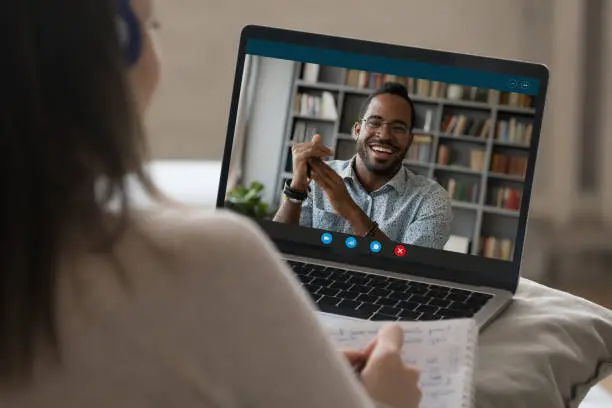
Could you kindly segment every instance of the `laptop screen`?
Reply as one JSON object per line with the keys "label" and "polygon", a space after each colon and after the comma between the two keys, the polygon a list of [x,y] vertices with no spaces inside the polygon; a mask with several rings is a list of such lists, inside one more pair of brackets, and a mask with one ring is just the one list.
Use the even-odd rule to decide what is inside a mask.
{"label": "laptop screen", "polygon": [[425,58],[398,58],[263,39],[247,39],[238,107],[235,117],[229,176],[224,205],[264,223],[283,239],[320,247],[325,250],[401,260],[410,258],[419,248],[509,263],[513,261],[523,240],[525,214],[520,211],[527,202],[523,197],[531,184],[530,159],[534,160],[539,125],[536,120],[540,82],[538,78],[457,66],[450,57],[448,64],[432,63]]}

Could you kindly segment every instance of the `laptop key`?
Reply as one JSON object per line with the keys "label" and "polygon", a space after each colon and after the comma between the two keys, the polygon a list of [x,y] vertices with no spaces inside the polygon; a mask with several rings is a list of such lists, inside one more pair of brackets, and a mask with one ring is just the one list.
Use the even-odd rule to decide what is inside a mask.
{"label": "laptop key", "polygon": [[324,270],[316,269],[310,272],[311,277],[312,276],[320,278],[324,278],[327,279],[331,277],[332,273],[328,271]]}
{"label": "laptop key", "polygon": [[388,289],[390,289],[394,291],[398,291],[403,292],[407,290],[408,289],[408,285],[406,281],[394,281],[396,282],[392,282],[388,287]]}
{"label": "laptop key", "polygon": [[468,299],[467,303],[476,303],[481,305],[481,306],[485,304],[492,298],[492,295],[485,294],[479,293],[472,293],[472,294]]}
{"label": "laptop key", "polygon": [[417,320],[418,318],[422,313],[413,311],[406,310],[402,310],[399,315],[401,320]]}
{"label": "laptop key", "polygon": [[430,290],[432,290],[449,293],[451,290],[451,288],[449,287],[437,285],[432,285],[434,284],[430,285]]}
{"label": "laptop key", "polygon": [[396,316],[397,315],[402,311],[402,309],[394,307],[386,306],[384,307],[382,307],[379,312],[384,314]]}
{"label": "laptop key", "polygon": [[414,311],[418,306],[419,308],[420,304],[416,302],[408,301],[402,301],[398,303],[397,307],[399,307],[405,310],[410,311]]}
{"label": "laptop key", "polygon": [[373,282],[386,282],[390,279],[388,277],[380,275],[368,274],[370,275],[368,275]]}
{"label": "laptop key", "polygon": [[329,287],[333,289],[346,290],[350,289],[353,285],[349,283],[343,282],[334,281]]}
{"label": "laptop key", "polygon": [[339,307],[349,309],[357,309],[362,303],[362,302],[351,300],[344,299],[339,303]]}
{"label": "laptop key", "polygon": [[353,277],[347,282],[353,283],[359,285],[367,286],[369,284],[370,280],[371,279],[358,277]]}
{"label": "laptop key", "polygon": [[372,304],[364,303],[362,305],[358,307],[358,309],[359,311],[369,313],[370,315],[380,310],[381,306]]}
{"label": "laptop key", "polygon": [[466,301],[468,299],[468,295],[464,294],[454,293],[452,293],[448,295],[447,300],[451,300],[455,301],[462,302]]}
{"label": "laptop key", "polygon": [[341,291],[339,295],[337,296],[339,297],[350,300],[353,300],[360,296],[362,294],[358,291],[357,291],[350,289],[352,290],[349,290]]}
{"label": "laptop key", "polygon": [[315,278],[314,280],[310,282],[311,284],[319,286],[326,287],[330,285],[333,281],[327,279],[321,278]]}
{"label": "laptop key", "polygon": [[297,275],[297,277],[302,283],[307,284],[313,281],[314,279],[316,279],[311,276],[301,275]]}
{"label": "laptop key", "polygon": [[385,289],[375,288],[368,293],[368,294],[382,297],[386,297],[393,292],[390,291]]}
{"label": "laptop key", "polygon": [[398,300],[386,298],[381,298],[377,300],[376,303],[377,304],[385,306],[396,306],[394,305],[398,304]]}
{"label": "laptop key", "polygon": [[430,298],[428,297],[423,296],[419,295],[412,295],[409,300],[412,302],[416,302],[420,304],[427,304],[430,300]]}
{"label": "laptop key", "polygon": [[308,292],[312,293],[316,293],[321,287],[322,286],[319,286],[311,284],[304,284],[304,286],[308,291]]}
{"label": "laptop key", "polygon": [[439,309],[439,307],[438,306],[426,305],[421,305],[415,310],[418,311],[426,313],[436,313]]}
{"label": "laptop key", "polygon": [[360,293],[367,294],[373,289],[371,288],[373,287],[356,284],[352,287],[352,290],[359,291]]}
{"label": "laptop key", "polygon": [[328,305],[334,306],[340,303],[341,299],[334,297],[327,296],[323,296],[316,301],[317,305]]}
{"label": "laptop key", "polygon": [[344,273],[338,272],[332,272],[329,278],[330,279],[332,279],[338,282],[344,282],[348,281],[349,277]]}
{"label": "laptop key", "polygon": [[426,294],[429,290],[428,288],[420,286],[415,286],[417,287],[410,287],[407,291],[407,293],[422,295]]}
{"label": "laptop key", "polygon": [[410,295],[403,292],[394,291],[388,295],[387,298],[399,301],[402,301],[407,299],[411,296]]}
{"label": "laptop key", "polygon": [[379,297],[366,294],[361,294],[356,300],[364,302],[373,304],[377,301]]}
{"label": "laptop key", "polygon": [[329,296],[337,296],[340,291],[339,289],[335,289],[327,287],[324,287],[318,291],[318,294]]}
{"label": "laptop key", "polygon": [[424,295],[431,297],[441,299],[445,299],[448,295],[449,294],[448,290],[435,289],[431,289]]}
{"label": "laptop key", "polygon": [[295,275],[307,276],[309,275],[309,271],[301,268],[294,269],[294,271]]}
{"label": "laptop key", "polygon": [[387,281],[371,280],[370,284],[368,285],[375,288],[386,289],[389,287],[390,283]]}
{"label": "laptop key", "polygon": [[450,293],[457,294],[468,296],[472,294],[474,292],[467,291],[462,289],[452,288]]}
{"label": "laptop key", "polygon": [[429,304],[432,305],[440,307],[448,307],[451,303],[451,301],[447,300],[439,299],[435,298],[431,300],[430,300]]}

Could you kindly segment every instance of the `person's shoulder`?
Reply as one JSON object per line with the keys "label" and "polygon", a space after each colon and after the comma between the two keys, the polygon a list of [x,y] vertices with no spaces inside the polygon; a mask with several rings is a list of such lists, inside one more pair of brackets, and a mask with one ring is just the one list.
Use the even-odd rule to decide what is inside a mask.
{"label": "person's shoulder", "polygon": [[232,252],[232,248],[239,248],[243,251],[262,249],[270,249],[267,237],[254,221],[246,217],[230,211],[221,209],[210,210],[184,207],[167,207],[135,212],[133,217],[135,228],[154,245],[165,253],[178,256],[187,260],[193,258],[225,256]]}

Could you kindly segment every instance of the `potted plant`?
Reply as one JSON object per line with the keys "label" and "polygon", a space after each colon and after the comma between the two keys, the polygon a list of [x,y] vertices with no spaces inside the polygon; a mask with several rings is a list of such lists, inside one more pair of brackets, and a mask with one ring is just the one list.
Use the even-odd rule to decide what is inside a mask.
{"label": "potted plant", "polygon": [[262,201],[262,193],[265,187],[260,183],[255,181],[251,183],[249,187],[238,186],[231,190],[226,196],[225,204],[227,208],[249,217],[254,218],[261,219],[269,216],[268,208],[268,204]]}

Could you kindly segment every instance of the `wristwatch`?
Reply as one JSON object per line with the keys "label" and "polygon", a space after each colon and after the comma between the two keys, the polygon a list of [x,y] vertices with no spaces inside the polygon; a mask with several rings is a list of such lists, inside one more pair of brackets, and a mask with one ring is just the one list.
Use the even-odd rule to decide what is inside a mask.
{"label": "wristwatch", "polygon": [[374,221],[373,221],[370,227],[366,233],[365,233],[364,237],[370,237],[375,235],[378,230],[378,223]]}
{"label": "wristwatch", "polygon": [[284,184],[283,193],[287,200],[291,202],[296,204],[300,204],[304,202],[308,197],[308,191],[309,193],[311,188],[307,187],[307,192],[301,192],[291,188],[291,183],[292,179],[288,179]]}

